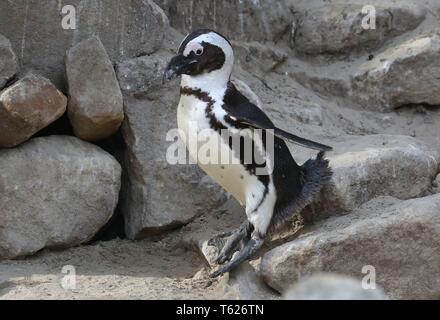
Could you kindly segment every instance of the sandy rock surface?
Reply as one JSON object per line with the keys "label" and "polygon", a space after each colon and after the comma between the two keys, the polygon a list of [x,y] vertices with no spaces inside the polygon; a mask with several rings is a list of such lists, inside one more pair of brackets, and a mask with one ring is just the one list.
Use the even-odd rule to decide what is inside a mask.
{"label": "sandy rock surface", "polygon": [[311,212],[306,211],[305,215],[310,214],[316,217],[321,217],[349,212],[372,199],[381,196],[391,196],[401,199],[407,199],[424,196],[429,192],[433,180],[437,173],[440,160],[440,154],[429,146],[413,137],[394,135],[370,135],[361,137],[351,137],[345,141],[342,139],[334,144],[335,151],[329,154],[330,164],[334,173],[330,184],[323,189],[320,195],[311,206]]}
{"label": "sandy rock surface", "polygon": [[438,58],[440,55],[440,33],[423,35],[409,40],[396,47],[392,47],[376,56],[375,58],[361,65],[359,69],[353,78],[353,90],[359,94],[359,99],[366,105],[373,110],[377,109],[380,111],[411,104],[423,104],[436,105],[440,104],[440,97],[436,94],[439,92],[438,81],[435,74],[440,67],[440,63]]}

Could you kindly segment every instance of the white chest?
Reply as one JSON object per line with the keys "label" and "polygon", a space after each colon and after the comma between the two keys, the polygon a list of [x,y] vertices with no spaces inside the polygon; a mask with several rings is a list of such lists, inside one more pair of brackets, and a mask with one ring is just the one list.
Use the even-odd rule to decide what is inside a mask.
{"label": "white chest", "polygon": [[205,129],[209,129],[209,123],[206,117],[205,108],[206,110],[207,103],[200,100],[193,96],[182,95],[178,105],[177,116],[178,127],[186,134],[190,133],[190,129],[196,129],[199,131]]}
{"label": "white chest", "polygon": [[[247,184],[253,179],[236,158],[235,161],[228,161],[232,155],[229,145],[222,138],[219,132],[211,127],[210,120],[207,115],[206,110],[208,103],[200,100],[195,97],[182,95],[178,108],[177,116],[178,124],[182,136],[191,157],[210,177],[224,188],[230,193],[242,204],[246,204],[246,194]],[[217,121],[223,118],[225,114],[224,110],[215,102],[212,106],[212,111],[216,116]],[[197,139],[196,143],[193,139]]]}

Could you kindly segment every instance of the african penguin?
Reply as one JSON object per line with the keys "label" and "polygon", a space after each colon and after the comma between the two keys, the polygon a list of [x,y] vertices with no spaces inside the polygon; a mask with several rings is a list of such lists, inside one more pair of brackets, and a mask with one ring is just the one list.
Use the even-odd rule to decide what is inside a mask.
{"label": "african penguin", "polygon": [[[164,80],[169,80],[181,75],[180,98],[177,111],[178,127],[187,139],[190,131],[196,126],[198,132],[202,130],[211,137],[217,139],[219,152],[230,152],[235,161],[215,163],[198,163],[201,168],[219,184],[237,199],[245,208],[247,219],[238,230],[231,233],[215,261],[222,266],[210,276],[216,277],[228,272],[255,253],[262,245],[267,234],[292,216],[298,213],[311,202],[313,197],[330,178],[332,173],[328,161],[324,157],[324,152],[332,150],[332,148],[291,134],[276,127],[263,111],[249,101],[243,94],[239,92],[230,80],[234,62],[234,55],[232,45],[225,37],[214,31],[203,29],[191,33],[182,42],[176,56],[172,58],[164,73]],[[301,166],[294,161],[284,140],[320,151],[315,159],[311,159]],[[243,147],[245,142],[252,144],[255,155],[249,161],[245,161]],[[187,148],[193,159],[197,159],[201,146],[197,143],[186,143]],[[268,135],[272,135],[273,146],[272,151],[267,148]],[[239,143],[230,142],[234,136],[239,138]],[[223,131],[229,132],[230,137],[225,138]],[[264,163],[257,161],[257,157],[263,157]],[[258,173],[258,168],[267,168]],[[258,130],[262,134],[252,134]]]}

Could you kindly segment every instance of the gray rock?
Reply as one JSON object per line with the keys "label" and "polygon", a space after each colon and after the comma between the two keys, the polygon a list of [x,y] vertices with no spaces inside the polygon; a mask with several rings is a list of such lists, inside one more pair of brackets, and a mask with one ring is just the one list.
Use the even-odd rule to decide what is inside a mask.
{"label": "gray rock", "polygon": [[164,57],[160,58],[161,54],[158,54],[153,57],[149,56],[144,56],[124,61],[118,64],[116,68],[117,76],[122,92],[125,94],[140,98],[160,90],[163,86],[162,84],[163,74],[168,62],[166,58],[170,55],[163,52]]}
{"label": "gray rock", "polygon": [[352,82],[354,95],[368,110],[377,111],[390,111],[397,107],[410,104],[421,104],[440,105],[440,85],[434,70],[440,69],[440,63],[438,57],[440,53],[440,34],[431,34],[412,39],[396,47],[392,47],[378,55],[374,59],[363,64],[352,78]]}
{"label": "gray rock", "polygon": [[16,55],[12,49],[10,41],[2,35],[0,33],[0,89],[2,89],[8,81],[16,75],[18,71],[18,63]]}
{"label": "gray rock", "polygon": [[[166,139],[168,131],[177,128],[176,114],[179,97],[179,87],[175,81],[164,86],[160,84],[166,63],[171,57],[169,53],[160,52],[147,58],[140,58],[120,64],[117,69],[122,88],[124,92],[124,102],[125,118],[122,128],[122,134],[125,146],[125,151],[123,157],[124,169],[123,190],[121,196],[121,209],[125,218],[126,232],[129,238],[136,239],[148,236],[178,227],[191,221],[196,217],[204,213],[208,213],[225,201],[225,193],[209,177],[204,175],[196,165],[183,164],[175,165],[167,162],[167,151],[173,142]],[[152,66],[153,73],[135,72],[146,65]]]}
{"label": "gray rock", "polygon": [[66,109],[67,99],[48,79],[34,74],[29,74],[22,79],[0,93],[0,147],[13,147],[27,140],[33,135],[63,115]]}
{"label": "gray rock", "polygon": [[353,51],[367,51],[376,48],[382,44],[388,39],[414,29],[425,19],[426,11],[420,7],[415,5],[407,6],[375,6],[376,12],[376,29],[364,29],[362,25],[363,18],[367,15],[362,13],[363,4],[330,4],[321,7],[309,9],[304,12],[297,14],[292,34],[292,47],[301,53],[314,55],[326,53],[334,54],[345,53]]}
{"label": "gray rock", "polygon": [[231,300],[273,300],[279,298],[277,294],[266,285],[253,267],[246,261],[245,261],[231,272],[224,276],[220,282],[219,286],[223,289],[223,293],[220,299]]}
{"label": "gray rock", "polygon": [[370,286],[374,283],[383,288],[389,297],[395,299],[411,299],[438,298],[440,291],[440,256],[439,252],[440,242],[440,194],[424,198],[402,201],[391,198],[379,198],[371,201],[355,212],[346,216],[334,217],[319,223],[304,231],[302,236],[290,242],[275,248],[264,255],[260,266],[262,275],[266,283],[280,292],[287,290],[299,278],[318,272],[331,272],[351,276]]}
{"label": "gray rock", "polygon": [[223,247],[225,245],[227,238],[227,236],[221,237],[219,234],[216,238],[215,235],[213,238],[206,241],[199,241],[196,245],[198,248],[201,254],[205,259],[211,267],[216,268],[217,266],[215,260]]}
{"label": "gray rock", "polygon": [[322,108],[319,104],[309,101],[293,98],[291,101],[291,105],[284,107],[281,112],[286,116],[297,120],[303,123],[308,124],[316,125],[321,126],[323,121]]}
{"label": "gray rock", "polygon": [[388,299],[381,288],[367,289],[362,288],[362,282],[357,279],[350,277],[327,273],[319,273],[311,276],[300,279],[297,283],[284,294],[284,299],[289,300],[386,300]]}
{"label": "gray rock", "polygon": [[101,227],[110,219],[117,204],[120,186],[121,168],[116,160],[98,147],[82,141],[74,137],[60,136],[50,136],[52,137],[36,138],[16,148],[0,150],[0,201],[2,205],[0,209],[0,259],[7,259],[32,254],[44,248],[62,248],[75,246],[90,240]]}
{"label": "gray rock", "polygon": [[303,86],[317,93],[321,94],[325,96],[340,97],[344,98],[348,96],[351,89],[351,85],[350,81],[345,79],[340,75],[344,73],[344,70],[335,70],[330,73],[311,74],[309,69],[307,72],[301,71],[296,71],[292,72],[292,77],[299,83]]}
{"label": "gray rock", "polygon": [[75,135],[84,140],[91,141],[97,141],[111,136],[118,130],[122,123],[124,116],[122,94],[111,62],[100,40],[96,37],[91,38],[83,41],[68,51],[66,57],[66,71],[69,90],[68,115],[74,131]]}
{"label": "gray rock", "polygon": [[237,64],[241,66],[245,70],[253,70],[261,72],[263,74],[273,71],[279,66],[287,60],[288,54],[281,49],[273,46],[267,46],[257,42],[250,42],[232,41],[232,45],[234,49],[234,56]]}
{"label": "gray rock", "polygon": [[[191,235],[183,239],[183,243],[184,243],[186,247],[197,252],[206,262],[211,268],[217,268],[218,266],[215,260],[218,255],[225,244],[229,236],[230,236],[229,232],[234,230],[228,230],[230,231],[220,233],[216,234],[204,234],[203,236],[197,235]],[[210,229],[207,222],[204,227],[206,231],[206,229]]]}
{"label": "gray rock", "polygon": [[244,41],[278,41],[283,35],[287,33],[293,17],[290,11],[288,4],[283,0],[278,1],[268,0],[260,1],[242,0],[220,1],[190,0],[158,0],[157,2],[164,10],[169,17],[171,26],[177,29],[183,33],[187,33],[195,29],[202,28],[208,28],[213,29],[225,35],[228,39]]}
{"label": "gray rock", "polygon": [[330,165],[334,173],[330,184],[326,185],[314,202],[303,214],[306,217],[322,218],[331,215],[349,212],[355,209],[360,205],[378,196],[392,196],[403,200],[426,195],[437,172],[439,160],[439,154],[417,139],[408,136],[388,135],[371,135],[371,136],[343,138],[334,142],[335,152],[328,154]]}
{"label": "gray rock", "polygon": [[[13,1],[0,1],[0,31],[11,40],[14,49],[21,61],[22,69],[26,71],[35,69],[39,73],[47,77],[59,87],[64,89],[64,58],[66,50],[78,43],[95,35],[100,37],[112,61],[115,62],[154,52],[161,47],[168,25],[168,19],[160,8],[151,0],[127,0],[123,2],[116,0],[73,0],[65,2],[54,0],[41,1],[35,0],[17,0]],[[63,6],[68,4],[76,7],[76,30],[64,30],[61,25]]]}

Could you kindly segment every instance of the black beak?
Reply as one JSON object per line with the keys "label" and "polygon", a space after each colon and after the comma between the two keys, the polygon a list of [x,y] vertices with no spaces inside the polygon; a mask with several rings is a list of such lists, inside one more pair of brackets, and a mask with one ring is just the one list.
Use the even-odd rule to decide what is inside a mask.
{"label": "black beak", "polygon": [[163,83],[168,80],[168,81],[173,79],[188,71],[193,64],[198,63],[196,62],[198,61],[191,57],[186,57],[181,54],[178,55],[172,58],[167,67],[165,70],[163,77]]}

